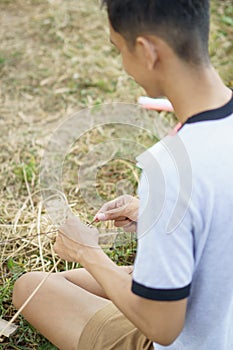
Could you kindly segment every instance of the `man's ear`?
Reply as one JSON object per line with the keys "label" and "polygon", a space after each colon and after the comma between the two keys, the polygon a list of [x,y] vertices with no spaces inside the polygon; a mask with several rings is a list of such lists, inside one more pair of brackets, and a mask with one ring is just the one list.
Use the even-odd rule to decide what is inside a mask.
{"label": "man's ear", "polygon": [[148,70],[153,70],[153,69],[155,66],[158,59],[158,54],[155,43],[149,37],[145,37],[141,36],[136,39],[136,43],[137,49],[141,59],[143,60]]}

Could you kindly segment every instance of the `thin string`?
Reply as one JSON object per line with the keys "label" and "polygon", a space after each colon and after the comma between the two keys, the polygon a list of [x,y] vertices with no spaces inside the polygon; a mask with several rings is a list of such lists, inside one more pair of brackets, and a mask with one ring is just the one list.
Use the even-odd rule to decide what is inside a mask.
{"label": "thin string", "polygon": [[[49,271],[46,275],[35,289],[23,304],[15,314],[6,325],[0,332],[0,342],[4,341],[3,340],[2,336],[4,336],[4,334],[6,331],[13,323],[24,309],[29,303],[43,285],[51,275],[57,267],[61,261],[61,259],[58,260],[58,261],[53,267],[50,272]],[[18,238],[16,239],[12,239],[4,242],[0,242],[0,245],[4,245],[8,243],[12,243],[13,241],[17,241],[20,239]],[[40,235],[47,235],[51,233],[54,233],[59,231],[57,228],[56,230],[52,230],[54,231],[40,233]],[[37,235],[33,235],[28,237],[27,236],[20,238],[22,239],[27,237],[28,238],[33,238],[38,237],[38,233]],[[90,226],[97,220],[94,220],[94,221],[88,224],[88,226]],[[72,241],[74,240],[65,235],[66,237]]]}
{"label": "thin string", "polygon": [[[44,284],[51,275],[54,272],[61,261],[61,259],[58,260],[58,261],[53,267],[50,272],[46,274],[46,275],[31,294],[15,314],[7,323],[5,327],[0,331],[0,341],[1,343],[4,339],[2,337],[6,332],[6,331],[14,322],[29,303],[39,290]],[[0,241],[0,245],[5,245],[9,243],[15,242],[22,239],[26,238],[31,239],[39,236],[38,235],[37,233],[36,235],[26,236],[5,241]],[[49,234],[58,232],[58,229],[55,230],[47,232],[42,232],[38,234],[40,235],[47,235]],[[88,224],[88,226],[91,226],[95,221],[94,219],[94,221]]]}
{"label": "thin string", "polygon": [[[8,240],[4,241],[0,241],[0,245],[5,245],[11,243],[16,242],[23,239],[32,239],[38,237],[38,235],[46,235],[54,233],[57,233],[58,231],[58,229],[55,230],[47,232],[41,232],[41,233],[29,236],[25,236],[27,235],[21,237],[15,238]],[[49,236],[48,238],[50,238]]]}
{"label": "thin string", "polygon": [[[51,234],[53,233],[57,233],[59,230],[57,229],[55,230],[54,230],[46,232],[41,232],[37,234],[29,236],[25,236],[27,235],[20,237],[11,239],[4,241],[0,241],[0,246],[19,241],[19,240],[26,239],[26,238],[29,239],[37,238],[38,236]],[[90,223],[87,224],[88,227],[91,227],[96,221],[96,219],[94,220]],[[48,238],[50,238],[49,236]]]}

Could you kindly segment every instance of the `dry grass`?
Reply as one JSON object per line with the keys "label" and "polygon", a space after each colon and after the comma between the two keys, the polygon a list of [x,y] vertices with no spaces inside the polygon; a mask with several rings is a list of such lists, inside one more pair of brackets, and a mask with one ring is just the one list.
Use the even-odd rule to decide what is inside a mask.
{"label": "dry grass", "polygon": [[[104,102],[119,101],[129,103],[135,102],[142,91],[122,70],[120,58],[114,48],[109,43],[107,21],[105,12],[100,10],[98,1],[90,0],[81,1],[71,0],[0,0],[0,39],[1,43],[0,54],[0,185],[0,233],[1,241],[11,241],[0,245],[0,315],[8,319],[14,312],[11,303],[11,290],[15,279],[25,271],[38,270],[51,270],[57,260],[52,251],[54,233],[49,236],[37,234],[55,229],[45,212],[39,186],[39,165],[46,144],[51,133],[58,124],[74,112],[85,107],[96,106]],[[102,142],[107,142],[116,130],[104,127],[93,130],[79,139],[73,147],[65,165],[64,187],[73,210],[79,213],[84,221],[90,222],[95,210],[81,196],[77,183],[77,167],[81,165],[89,149]],[[228,85],[233,87],[233,64],[230,58],[233,52],[233,48],[231,39],[233,34],[231,1],[213,1],[214,20],[211,43],[211,54],[215,65]],[[100,195],[105,199],[111,198],[116,195],[115,183],[127,179],[130,183],[132,193],[135,193],[139,174],[134,164],[120,160],[114,160],[99,170],[97,187]],[[50,345],[38,335],[20,319],[21,329],[15,337],[8,342],[0,344],[0,349],[53,349]],[[121,263],[127,263],[131,260],[135,245],[119,249],[119,243],[115,242],[115,249],[110,252],[112,258]],[[166,123],[163,114],[157,115],[161,136],[174,121],[171,115]],[[138,143],[148,146],[156,141],[151,135],[140,133],[136,135]],[[61,263],[59,269],[73,268],[73,264]]]}

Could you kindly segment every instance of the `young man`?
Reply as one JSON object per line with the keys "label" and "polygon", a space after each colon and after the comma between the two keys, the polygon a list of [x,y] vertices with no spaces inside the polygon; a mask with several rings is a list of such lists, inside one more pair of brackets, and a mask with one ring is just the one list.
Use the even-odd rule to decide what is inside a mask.
{"label": "young man", "polygon": [[[74,217],[61,227],[54,249],[61,258],[81,263],[86,268],[52,275],[23,312],[27,320],[60,349],[99,350],[157,349],[188,350],[233,350],[233,281],[232,276],[233,246],[233,191],[232,187],[233,171],[233,106],[232,91],[225,86],[211,65],[208,55],[209,15],[209,0],[105,0],[110,22],[111,41],[121,53],[125,69],[152,97],[165,96],[172,102],[178,119],[183,125],[178,134],[170,138],[168,142],[158,144],[140,159],[144,172],[139,188],[140,206],[138,216],[138,201],[126,196],[104,205],[97,217],[102,220],[115,220],[116,226],[132,225],[138,219],[138,251],[132,276],[130,268],[118,268],[99,248],[96,239],[96,230],[86,226]],[[43,278],[44,273],[31,273],[23,276],[16,283],[14,293],[14,303],[18,308]],[[172,209],[178,204],[182,210],[179,222],[174,221],[170,228]],[[175,163],[170,146],[182,144]],[[177,176],[177,168],[181,170],[181,176]],[[161,191],[161,184],[164,185],[165,192]],[[152,161],[146,162],[148,154]]]}

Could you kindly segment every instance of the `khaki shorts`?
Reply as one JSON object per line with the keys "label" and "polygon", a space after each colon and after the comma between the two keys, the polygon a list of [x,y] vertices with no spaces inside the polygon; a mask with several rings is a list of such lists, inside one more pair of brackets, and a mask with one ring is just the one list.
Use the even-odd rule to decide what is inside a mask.
{"label": "khaki shorts", "polygon": [[85,327],[79,341],[78,350],[152,350],[154,349],[152,341],[149,340],[129,321],[125,317],[112,303],[110,303],[102,309],[97,312],[88,323]]}

